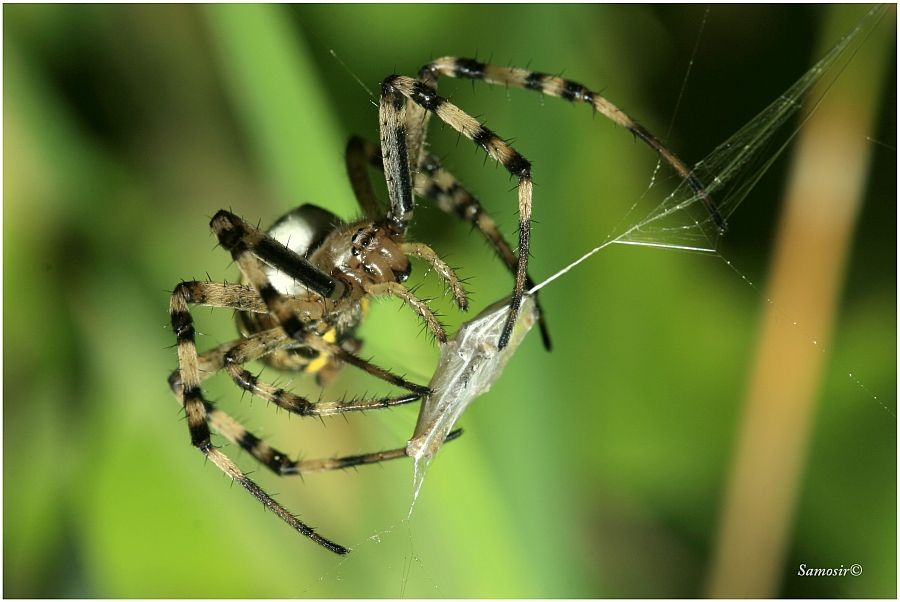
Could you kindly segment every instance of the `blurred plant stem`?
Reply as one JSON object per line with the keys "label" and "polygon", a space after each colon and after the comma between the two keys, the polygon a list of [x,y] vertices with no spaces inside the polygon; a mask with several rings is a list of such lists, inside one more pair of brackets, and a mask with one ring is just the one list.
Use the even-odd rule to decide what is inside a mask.
{"label": "blurred plant stem", "polygon": [[[887,16],[872,33],[799,135],[766,289],[761,328],[724,503],[706,594],[712,598],[771,598],[779,595],[816,408],[823,363],[829,356],[831,335],[857,220],[868,179],[872,147],[869,136],[874,130],[880,92],[887,73],[893,17]],[[859,10],[851,6],[833,6],[822,33],[820,52],[853,25]],[[806,308],[803,323],[789,324],[799,307]]]}

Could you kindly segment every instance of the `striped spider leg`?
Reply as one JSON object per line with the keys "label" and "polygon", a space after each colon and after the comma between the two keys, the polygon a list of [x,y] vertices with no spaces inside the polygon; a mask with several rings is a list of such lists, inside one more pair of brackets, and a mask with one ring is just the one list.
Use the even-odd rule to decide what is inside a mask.
{"label": "striped spider leg", "polygon": [[[403,242],[404,228],[397,228],[391,213],[378,217],[359,199],[367,216],[347,225],[325,210],[307,204],[285,215],[266,234],[228,211],[217,212],[210,225],[221,246],[229,251],[249,286],[196,282],[181,283],[172,294],[169,311],[177,340],[179,368],[170,378],[170,386],[184,408],[193,445],[289,525],[331,551],[344,555],[349,550],[320,536],[259,488],[225,455],[211,443],[210,425],[277,474],[296,474],[382,461],[404,455],[403,450],[325,461],[295,462],[247,432],[242,426],[205,400],[199,384],[207,377],[224,369],[239,387],[299,415],[325,415],[379,408],[413,402],[429,391],[426,387],[411,383],[356,356],[361,343],[352,335],[365,315],[369,296],[398,296],[418,314],[438,340],[446,341],[446,332],[427,305],[402,285],[412,269],[407,254],[426,259],[447,282],[457,304],[463,309],[467,307],[466,294],[454,272],[428,246]],[[321,383],[332,378],[340,363],[348,363],[411,393],[387,398],[314,403],[262,381],[241,366],[258,358],[276,368],[317,373]],[[239,309],[239,322],[246,338],[198,355],[190,306],[196,304]]]}
{"label": "striped spider leg", "polygon": [[[206,419],[191,426],[192,441],[219,467],[295,529],[332,551],[341,554],[347,553],[347,549],[320,536],[276,502],[252,481],[220,451],[210,444],[207,425],[252,455],[256,460],[279,476],[321,472],[405,457],[406,448],[368,454],[329,459],[296,461],[252,434],[236,420],[197,395],[195,386],[186,396],[184,382],[199,383],[224,369],[238,386],[290,412],[303,416],[322,416],[384,408],[416,401],[428,389],[412,384],[372,366],[368,366],[375,374],[412,391],[400,396],[372,399],[360,399],[330,402],[313,402],[260,380],[241,367],[244,363],[265,358],[271,365],[285,369],[313,372],[317,356],[298,349],[294,340],[288,337],[282,328],[275,327],[220,346],[198,355],[192,339],[179,337],[179,356],[184,352],[185,361],[169,378],[170,387],[190,417],[197,418],[196,399],[200,401]],[[245,312],[263,313],[268,311],[265,305],[249,286],[209,282],[186,282],[180,284],[173,295],[173,321],[177,319],[183,333],[192,333],[192,320],[182,304],[236,309]],[[456,438],[462,431],[457,430],[447,436],[446,441]],[[334,348],[332,358],[347,357]],[[297,300],[288,297],[289,304]]]}
{"label": "striped spider leg", "polygon": [[516,262],[515,283],[510,302],[509,314],[498,344],[501,349],[507,344],[521,304],[527,280],[532,197],[532,174],[530,162],[488,128],[436,93],[437,82],[440,75],[522,88],[570,101],[586,103],[614,122],[624,127],[651,147],[689,184],[709,211],[718,228],[723,231],[726,225],[711,200],[687,167],[656,138],[606,99],[581,84],[555,76],[521,69],[489,65],[470,59],[444,57],[421,67],[417,79],[393,74],[383,82],[380,102],[381,140],[391,201],[411,208],[411,202],[404,199],[412,194],[404,187],[411,180],[404,172],[421,169],[428,118],[432,112],[445,123],[484,149],[491,158],[503,165],[518,182],[519,240]]}

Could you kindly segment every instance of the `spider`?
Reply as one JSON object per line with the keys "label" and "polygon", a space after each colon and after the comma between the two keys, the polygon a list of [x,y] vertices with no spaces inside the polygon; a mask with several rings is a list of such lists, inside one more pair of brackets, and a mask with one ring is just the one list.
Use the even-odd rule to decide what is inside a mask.
{"label": "spider", "polygon": [[[524,88],[573,102],[586,103],[638,137],[660,154],[695,190],[721,228],[724,224],[700,185],[663,144],[601,96],[577,83],[547,74],[483,64],[475,60],[447,57],[426,64],[415,79],[399,75],[388,76],[382,84],[379,109],[380,146],[354,136],[347,145],[346,162],[349,180],[364,217],[347,224],[324,209],[306,204],[286,214],[265,233],[227,210],[218,211],[209,224],[221,247],[228,251],[241,272],[245,285],[202,281],[181,282],[172,293],[169,312],[177,343],[179,367],[169,378],[170,387],[184,409],[193,446],[293,528],[334,553],[346,554],[348,549],[321,536],[268,495],[211,442],[211,428],[278,475],[291,475],[379,462],[405,456],[407,448],[337,459],[294,461],[255,436],[203,397],[200,382],[223,369],[240,388],[301,416],[320,416],[384,408],[414,402],[432,391],[382,369],[358,356],[362,342],[353,335],[366,313],[370,296],[397,296],[417,314],[440,343],[448,341],[443,327],[425,302],[403,285],[411,273],[410,255],[428,262],[447,286],[459,310],[467,310],[467,295],[457,275],[429,246],[404,240],[414,212],[414,194],[428,199],[444,210],[470,223],[482,233],[516,279],[496,348],[503,349],[508,343],[526,289],[533,286],[528,270],[532,193],[531,164],[505,141],[435,92],[440,75]],[[425,131],[431,113],[482,148],[518,181],[518,253],[514,253],[480,203],[424,148]],[[242,366],[256,359],[282,370],[315,374],[320,385],[329,382],[346,362],[407,392],[392,397],[313,402],[259,379]],[[237,309],[242,337],[198,355],[190,305]],[[369,179],[369,166],[384,171],[389,197],[387,210],[380,210]],[[535,298],[536,314],[546,349],[551,349],[548,331]],[[445,441],[458,437],[459,430],[447,434]]]}

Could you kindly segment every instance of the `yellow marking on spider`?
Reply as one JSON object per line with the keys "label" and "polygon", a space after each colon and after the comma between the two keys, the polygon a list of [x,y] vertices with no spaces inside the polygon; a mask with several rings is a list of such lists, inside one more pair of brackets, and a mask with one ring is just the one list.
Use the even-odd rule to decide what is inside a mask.
{"label": "yellow marking on spider", "polygon": [[[326,363],[330,358],[330,356],[321,352],[316,358],[312,359],[308,365],[304,368],[304,372],[312,374],[316,373],[323,368]],[[321,338],[328,343],[334,343],[336,340],[336,329],[332,328],[323,334]]]}

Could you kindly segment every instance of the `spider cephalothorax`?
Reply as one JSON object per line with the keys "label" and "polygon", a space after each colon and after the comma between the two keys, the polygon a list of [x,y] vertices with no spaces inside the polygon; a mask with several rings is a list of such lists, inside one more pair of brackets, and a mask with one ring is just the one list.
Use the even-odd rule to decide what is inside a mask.
{"label": "spider cephalothorax", "polygon": [[[656,139],[608,101],[579,84],[550,75],[483,64],[473,60],[446,57],[427,64],[414,79],[393,74],[383,82],[379,107],[381,146],[354,137],[347,146],[347,173],[364,217],[348,224],[322,209],[307,204],[286,214],[265,233],[229,211],[219,211],[209,224],[220,245],[229,252],[243,275],[244,284],[209,282],[181,282],[173,292],[170,303],[171,322],[177,338],[179,366],[168,382],[184,408],[193,445],[293,528],[332,551],[343,554],[349,550],[322,537],[272,499],[211,442],[211,427],[278,475],[330,470],[406,456],[406,447],[385,452],[325,460],[294,461],[255,436],[202,396],[201,381],[223,369],[243,389],[295,414],[320,416],[382,408],[412,402],[432,392],[357,357],[362,343],[355,336],[370,297],[396,296],[417,313],[440,344],[448,340],[443,327],[429,307],[404,285],[411,273],[410,256],[427,262],[447,286],[458,308],[467,309],[466,293],[456,273],[429,246],[404,240],[414,213],[414,196],[422,197],[479,229],[516,279],[495,348],[501,350],[508,344],[525,292],[533,285],[527,273],[530,239],[532,187],[530,162],[492,131],[435,92],[439,75],[519,87],[590,106],[629,130],[659,153],[696,192],[720,227],[724,225],[702,188],[687,169]],[[429,115],[434,115],[482,148],[517,180],[518,196],[518,252],[514,252],[480,204],[423,146]],[[390,397],[313,402],[257,378],[242,366],[259,359],[281,370],[313,372],[322,384],[332,379],[345,362],[408,392]],[[198,355],[190,305],[237,309],[242,337]],[[389,196],[386,210],[380,209],[368,177],[370,167],[384,172]],[[551,348],[541,308],[535,297],[529,311],[538,321],[546,348]]]}

